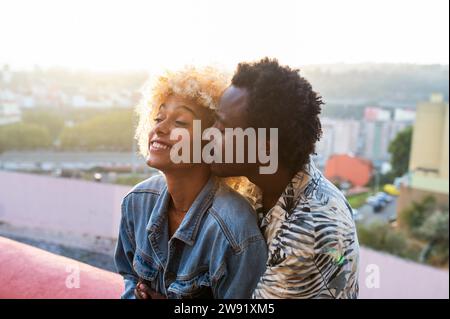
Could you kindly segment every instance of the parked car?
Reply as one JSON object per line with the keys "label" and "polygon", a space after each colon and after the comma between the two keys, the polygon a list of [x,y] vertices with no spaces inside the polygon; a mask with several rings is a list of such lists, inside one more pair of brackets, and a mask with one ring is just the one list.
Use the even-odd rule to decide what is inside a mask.
{"label": "parked car", "polygon": [[384,192],[378,192],[375,196],[386,203],[391,203],[393,199],[393,197],[389,195]]}
{"label": "parked car", "polygon": [[386,206],[387,202],[379,196],[373,195],[375,196],[372,196],[368,197],[366,203],[371,206],[373,207],[374,212],[379,212]]}
{"label": "parked car", "polygon": [[384,192],[392,196],[399,196],[400,193],[398,189],[395,185],[391,184],[385,184],[383,188]]}

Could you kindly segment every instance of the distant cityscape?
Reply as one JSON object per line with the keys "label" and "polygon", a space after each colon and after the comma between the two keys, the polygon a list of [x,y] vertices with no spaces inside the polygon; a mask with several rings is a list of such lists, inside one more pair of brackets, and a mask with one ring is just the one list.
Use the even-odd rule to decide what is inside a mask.
{"label": "distant cityscape", "polygon": [[328,159],[335,154],[347,154],[371,160],[375,166],[381,168],[379,169],[386,172],[389,168],[389,157],[388,147],[390,142],[396,137],[397,133],[409,126],[413,125],[415,118],[415,110],[412,108],[402,108],[386,109],[368,106],[364,108],[364,116],[361,120],[351,119],[339,119],[327,117],[322,118],[323,135],[316,148],[316,159],[320,167],[324,167]]}
{"label": "distant cityscape", "polygon": [[[416,116],[415,111],[417,103],[428,99],[433,94],[435,100],[448,100],[448,66],[384,65],[356,65],[306,66],[301,69],[302,74],[312,81],[313,87],[322,94],[326,104],[322,113],[323,136],[317,147],[315,160],[322,169],[332,154],[347,154],[367,159],[381,172],[388,171],[390,155],[388,151],[389,144],[401,130],[413,124]],[[130,109],[137,104],[140,98],[140,89],[148,77],[147,72],[121,73],[94,73],[86,71],[74,71],[62,69],[42,69],[37,66],[31,71],[15,70],[10,65],[4,65],[0,70],[0,126],[20,122],[24,111],[44,109],[56,111],[94,109],[102,110],[113,109]],[[74,125],[69,120],[64,125]]]}
{"label": "distant cityscape", "polygon": [[88,72],[73,72],[66,70],[42,70],[37,67],[32,71],[15,71],[5,64],[0,70],[0,124],[19,120],[21,110],[43,107],[56,109],[67,108],[110,108],[115,107],[128,108],[136,104],[140,97],[139,88],[144,82],[147,76],[145,72],[139,73],[95,74]]}

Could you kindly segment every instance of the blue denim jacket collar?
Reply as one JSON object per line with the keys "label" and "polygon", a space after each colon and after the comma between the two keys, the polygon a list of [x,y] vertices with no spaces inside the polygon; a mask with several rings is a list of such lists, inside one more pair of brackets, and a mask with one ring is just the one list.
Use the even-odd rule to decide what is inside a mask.
{"label": "blue denim jacket collar", "polygon": [[[211,176],[194,201],[173,237],[178,239],[191,246],[194,244],[196,236],[198,232],[201,220],[211,204],[218,186],[216,177]],[[167,212],[170,199],[170,195],[166,185],[160,195],[153,210],[146,228],[149,233],[148,237],[153,248],[163,264],[167,258],[169,235],[167,217]]]}

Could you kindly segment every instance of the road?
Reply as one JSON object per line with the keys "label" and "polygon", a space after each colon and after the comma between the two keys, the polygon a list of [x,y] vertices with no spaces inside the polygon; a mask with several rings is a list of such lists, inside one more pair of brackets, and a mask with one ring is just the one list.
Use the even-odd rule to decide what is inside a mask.
{"label": "road", "polygon": [[365,224],[370,224],[376,221],[379,221],[387,223],[392,220],[396,219],[396,211],[397,199],[395,198],[391,203],[387,204],[385,208],[378,212],[374,212],[373,207],[367,204],[364,205],[358,209],[360,217],[358,222]]}

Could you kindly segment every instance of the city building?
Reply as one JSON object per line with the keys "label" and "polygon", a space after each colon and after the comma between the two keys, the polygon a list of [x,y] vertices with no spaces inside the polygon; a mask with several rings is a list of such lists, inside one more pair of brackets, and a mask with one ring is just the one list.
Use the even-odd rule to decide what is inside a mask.
{"label": "city building", "polygon": [[15,101],[11,100],[3,99],[0,98],[0,126],[8,124],[16,123],[21,121],[21,111],[18,105]]}
{"label": "city building", "polygon": [[399,212],[410,205],[411,201],[419,201],[424,197],[428,195],[434,196],[439,203],[444,204],[448,206],[449,198],[449,104],[444,102],[442,94],[433,94],[428,102],[419,103],[417,107],[416,120],[414,125],[409,166],[409,171],[403,180],[399,196],[397,211]]}
{"label": "city building", "polygon": [[399,132],[412,125],[415,118],[415,111],[410,109],[403,108],[387,109],[372,107],[367,107],[364,111],[364,116],[361,120],[351,119],[338,119],[326,117],[321,119],[323,133],[322,137],[316,146],[316,155],[314,159],[319,168],[324,169],[327,162],[333,155],[339,155],[346,154],[350,156],[356,156],[364,158],[373,162],[376,168],[381,172],[384,166],[388,165],[390,160],[389,145]]}
{"label": "city building", "polygon": [[331,156],[327,162],[324,173],[326,178],[334,182],[346,182],[351,183],[352,186],[361,187],[367,185],[371,178],[373,169],[370,161],[360,158],[344,154],[340,155],[335,155]]}
{"label": "city building", "polygon": [[368,107],[365,110],[363,123],[361,131],[361,138],[363,138],[363,150],[361,155],[366,158],[372,160],[377,167],[381,167],[383,163],[389,161],[390,155],[388,150],[390,142],[396,137],[398,133],[413,123],[415,117],[415,113],[413,110],[398,108],[392,110],[388,110],[380,108]]}
{"label": "city building", "polygon": [[356,120],[347,120],[327,118],[322,118],[321,121],[323,133],[322,137],[316,146],[316,151],[317,155],[315,159],[319,167],[323,168],[330,157],[336,154],[358,154],[361,148],[360,133],[361,122]]}

